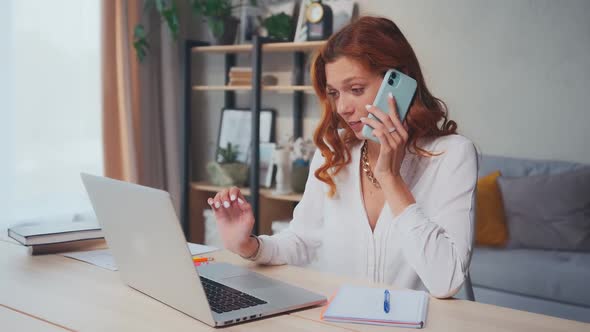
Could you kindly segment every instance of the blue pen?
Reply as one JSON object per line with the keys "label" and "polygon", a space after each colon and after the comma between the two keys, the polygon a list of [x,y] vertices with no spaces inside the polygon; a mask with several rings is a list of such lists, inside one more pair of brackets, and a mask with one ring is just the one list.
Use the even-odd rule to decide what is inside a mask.
{"label": "blue pen", "polygon": [[384,309],[385,313],[389,313],[390,309],[390,292],[387,290],[385,290],[384,295]]}

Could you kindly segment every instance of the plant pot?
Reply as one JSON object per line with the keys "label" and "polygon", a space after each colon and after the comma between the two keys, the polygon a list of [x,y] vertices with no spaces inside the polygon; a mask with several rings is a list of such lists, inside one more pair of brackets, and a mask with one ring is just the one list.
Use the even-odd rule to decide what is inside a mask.
{"label": "plant pot", "polygon": [[207,164],[207,171],[209,176],[210,182],[214,185],[225,187],[232,186],[243,186],[246,184],[248,177],[248,165],[243,163],[236,163],[220,164],[216,162],[211,162]]}
{"label": "plant pot", "polygon": [[238,19],[232,16],[225,17],[208,17],[207,21],[209,28],[209,35],[211,40],[213,44],[218,45],[229,45],[234,44],[236,37],[239,23]]}
{"label": "plant pot", "polygon": [[293,191],[297,193],[303,193],[305,189],[305,185],[309,174],[309,162],[302,162],[296,161],[292,164],[291,175],[291,186]]}

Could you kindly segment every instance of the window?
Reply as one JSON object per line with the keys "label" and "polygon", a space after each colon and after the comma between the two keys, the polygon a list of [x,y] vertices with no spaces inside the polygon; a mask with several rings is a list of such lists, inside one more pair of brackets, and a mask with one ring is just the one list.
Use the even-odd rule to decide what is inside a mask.
{"label": "window", "polygon": [[100,0],[5,0],[0,2],[0,40],[8,41],[0,55],[0,111],[0,230],[19,220],[43,218],[51,219],[55,216],[78,213],[86,213],[92,210],[79,176],[80,172],[103,174],[102,125],[102,99],[100,70],[101,62]]}

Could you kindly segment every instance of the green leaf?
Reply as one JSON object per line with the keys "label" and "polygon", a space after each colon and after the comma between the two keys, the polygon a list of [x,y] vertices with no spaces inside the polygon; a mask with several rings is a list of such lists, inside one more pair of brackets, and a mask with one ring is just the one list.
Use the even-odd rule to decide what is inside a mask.
{"label": "green leaf", "polygon": [[145,29],[143,25],[142,24],[138,24],[135,26],[134,33],[134,39],[138,39],[145,38],[146,36]]}
{"label": "green leaf", "polygon": [[170,30],[172,36],[176,41],[179,31],[179,23],[178,16],[176,10],[176,8],[173,4],[172,7],[165,9],[162,13],[163,18],[167,25]]}
{"label": "green leaf", "polygon": [[218,152],[218,159],[220,164],[228,163],[232,163],[236,162],[239,154],[239,150],[238,149],[239,145],[232,145],[231,142],[228,142],[226,148],[219,148],[217,154]]}
{"label": "green leaf", "polygon": [[270,37],[276,39],[287,40],[291,37],[292,31],[293,26],[291,17],[283,12],[272,15],[264,20],[262,24],[267,30]]}
{"label": "green leaf", "polygon": [[150,47],[148,42],[146,33],[145,28],[142,24],[137,24],[134,29],[133,42],[133,46],[136,52],[139,61],[142,62],[147,54]]}
{"label": "green leaf", "polygon": [[144,40],[137,40],[133,42],[134,49],[135,47],[137,57],[140,63],[144,61],[146,54],[147,56],[147,51],[149,48],[149,44]]}
{"label": "green leaf", "polygon": [[200,15],[201,15],[203,10],[202,11],[202,6],[200,1],[198,0],[193,0],[191,3],[191,7],[195,13],[195,14]]}
{"label": "green leaf", "polygon": [[215,17],[211,17],[209,18],[208,19],[208,24],[213,34],[216,38],[221,38],[224,32],[224,28],[223,21],[220,19]]}
{"label": "green leaf", "polygon": [[146,12],[150,10],[154,7],[155,3],[155,0],[146,0],[144,1],[144,5],[143,9],[145,13]]}
{"label": "green leaf", "polygon": [[211,17],[215,16],[220,17],[230,16],[231,14],[232,4],[231,0],[192,0],[191,4],[193,9],[196,14],[201,15],[207,17]]}
{"label": "green leaf", "polygon": [[165,1],[166,0],[155,0],[155,2],[156,8],[158,12],[162,13],[162,12],[166,6]]}

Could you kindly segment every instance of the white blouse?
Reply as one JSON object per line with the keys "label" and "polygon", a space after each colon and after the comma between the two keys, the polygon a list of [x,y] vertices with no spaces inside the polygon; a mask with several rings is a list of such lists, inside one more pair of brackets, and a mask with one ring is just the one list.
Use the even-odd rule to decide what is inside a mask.
{"label": "white blouse", "polygon": [[310,265],[323,271],[364,278],[374,282],[390,284],[398,287],[427,290],[431,295],[441,298],[450,297],[456,294],[464,282],[470,263],[474,233],[475,199],[478,166],[476,149],[471,141],[461,135],[450,135],[421,142],[420,146],[431,152],[445,152],[439,156],[421,157],[407,151],[399,172],[415,198],[416,203],[409,206],[399,215],[394,215],[386,202],[378,218],[374,231],[371,230],[364,206],[360,180],[360,143],[351,149],[351,162],[335,177],[336,195],[332,198],[327,197],[329,186],[317,179],[313,173],[323,162],[323,158],[317,150],[310,165],[310,172],[302,199],[296,207],[288,229],[273,236],[260,236],[260,248],[254,260],[260,264],[277,264]]}

